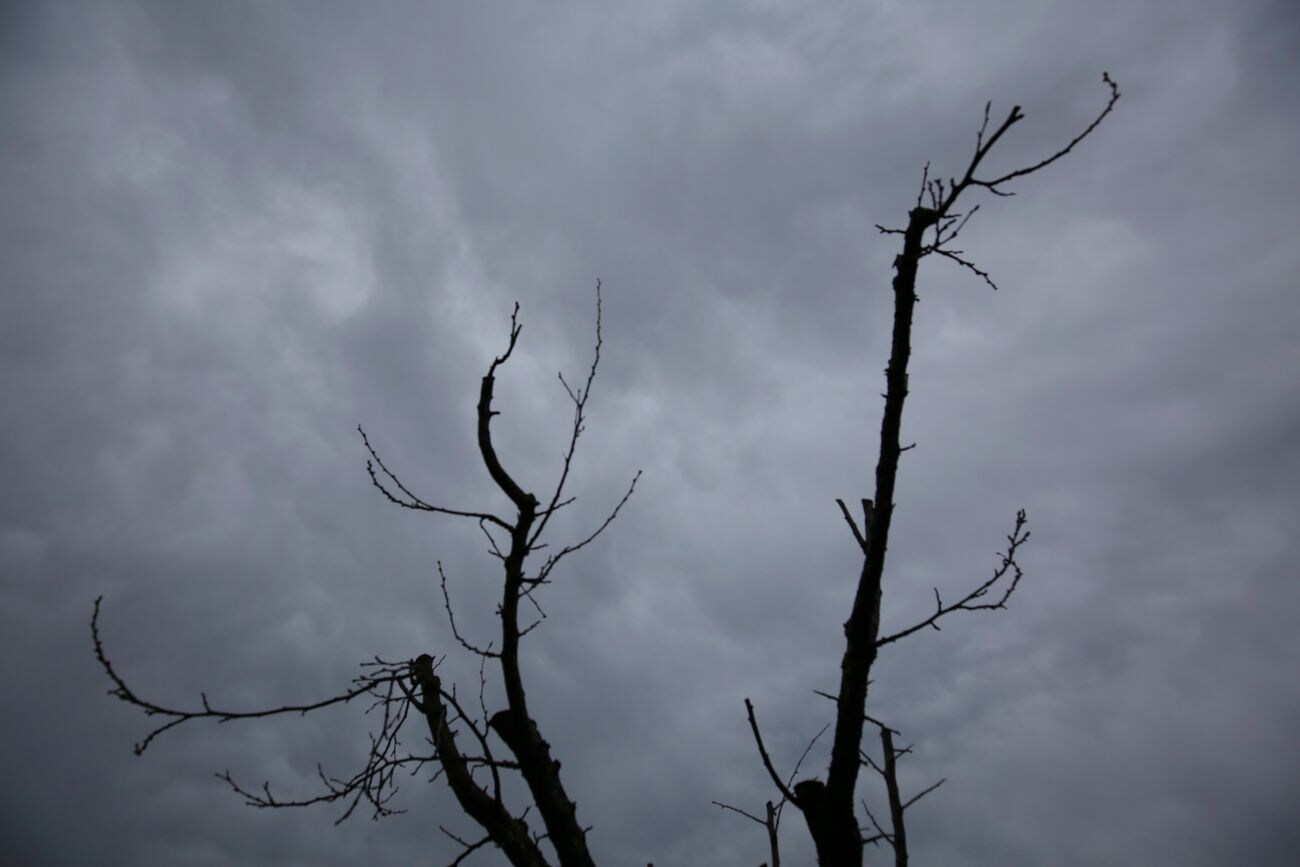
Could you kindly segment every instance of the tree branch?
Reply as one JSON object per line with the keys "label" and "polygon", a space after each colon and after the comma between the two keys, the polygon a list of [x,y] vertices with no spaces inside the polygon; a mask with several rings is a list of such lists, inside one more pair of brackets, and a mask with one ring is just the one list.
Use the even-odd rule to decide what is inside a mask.
{"label": "tree branch", "polygon": [[551,517],[563,504],[561,499],[570,471],[578,440],[585,427],[585,409],[598,368],[602,344],[602,320],[603,308],[600,279],[596,282],[596,297],[595,345],[592,362],[588,371],[585,385],[576,391],[568,385],[561,372],[556,374],[574,406],[574,416],[569,442],[563,457],[562,471],[547,507],[541,511],[541,519],[529,542],[530,546],[536,545]]}
{"label": "tree branch", "polygon": [[535,585],[545,582],[553,569],[560,561],[564,557],[585,547],[597,538],[617,517],[621,509],[628,501],[634,492],[637,483],[643,473],[639,469],[635,474],[626,492],[601,524],[590,534],[579,542],[565,547],[555,554],[549,556],[536,577],[523,579],[526,584]]}
{"label": "tree branch", "polygon": [[463,850],[453,861],[449,863],[448,867],[457,867],[472,853],[493,840],[491,834],[472,844],[464,840],[451,832],[443,826],[439,824],[439,829],[442,833],[462,846]]}
{"label": "tree branch", "polygon": [[864,751],[861,755],[862,762],[880,774],[885,782],[890,813],[891,829],[886,832],[864,801],[863,808],[877,833],[863,843],[875,843],[882,839],[891,844],[895,855],[895,867],[906,867],[909,857],[904,815],[906,809],[943,784],[947,780],[941,779],[905,802],[901,798],[900,789],[897,778],[897,759],[911,751],[910,747],[899,749],[894,747],[893,736],[897,731],[877,722],[880,733],[883,761],[878,765]]}
{"label": "tree branch", "polygon": [[[935,615],[907,631],[881,639],[879,635],[883,572],[892,520],[900,454],[907,449],[900,441],[901,420],[908,389],[908,368],[919,263],[926,256],[936,252],[959,263],[992,284],[992,279],[958,251],[943,247],[959,234],[976,209],[962,215],[954,209],[963,192],[975,185],[998,195],[1010,195],[998,185],[1034,173],[1063,157],[1095,130],[1113,108],[1120,92],[1106,73],[1102,77],[1112,93],[1106,106],[1086,129],[1049,158],[991,181],[980,180],[976,173],[994,146],[1024,115],[1016,105],[998,127],[989,134],[990,103],[986,105],[974,153],[961,179],[930,178],[928,163],[924,169],[920,192],[904,229],[878,227],[883,233],[903,236],[902,250],[894,259],[894,316],[875,475],[874,514],[860,532],[842,502],[841,508],[864,554],[850,615],[844,624],[845,644],[836,699],[836,724],[826,782],[806,781],[797,786],[795,803],[804,813],[822,867],[856,867],[861,864],[862,831],[854,815],[854,797],[859,771],[859,756],[871,670],[881,647],[934,622],[953,609],[1001,608],[1022,575],[1014,560],[1015,549],[1029,534],[1020,535],[1022,512],[1000,571],[955,606],[939,605]],[[1016,575],[998,603],[975,603],[1011,568]],[[932,244],[923,240],[933,226],[935,233]]]}
{"label": "tree branch", "polygon": [[[860,530],[842,499],[837,498],[835,502],[837,503],[846,522],[849,526],[862,553],[865,555],[867,551],[867,541],[863,532]],[[864,500],[864,504],[871,501]]]}
{"label": "tree branch", "polygon": [[746,708],[750,727],[764,766],[777,789],[785,800],[797,803],[793,792],[777,773],[767,750],[764,744],[756,718],[754,709],[751,700],[746,697],[744,701]]}
{"label": "tree branch", "polygon": [[198,710],[187,710],[165,707],[141,698],[131,690],[114,668],[106,654],[99,630],[102,596],[95,599],[91,625],[95,656],[115,686],[108,694],[143,710],[147,716],[169,717],[171,721],[157,727],[133,747],[135,755],[142,755],[157,736],[181,724],[200,719],[213,719],[222,723],[237,720],[264,718],[287,714],[305,714],[338,704],[345,704],[365,694],[380,695],[373,691],[382,685],[391,683],[399,677],[400,666],[377,659],[362,666],[379,668],[379,674],[354,677],[355,687],[347,692],[310,704],[281,706],[274,708],[251,711],[222,710],[211,707],[205,693],[200,693],[202,709]]}
{"label": "tree branch", "polygon": [[[1015,559],[1019,547],[1029,540],[1030,532],[1024,529],[1027,520],[1026,511],[1020,510],[1012,533],[1007,536],[1009,546],[1004,553],[999,554],[1001,561],[990,578],[968,593],[958,602],[945,606],[935,588],[936,610],[930,617],[905,629],[875,641],[877,648],[893,643],[927,627],[939,629],[937,621],[944,616],[959,610],[972,611],[1005,609],[1008,601],[1024,574]],[[980,599],[984,598],[1010,570],[1013,574],[1011,581],[1005,585],[1001,596],[995,602],[975,603]]]}
{"label": "tree branch", "polygon": [[[955,212],[954,208],[960,195],[972,186],[982,188],[997,196],[1006,197],[1014,194],[1000,188],[1006,182],[1027,176],[1047,167],[1068,154],[1095,130],[1113,109],[1121,95],[1117,85],[1107,72],[1101,77],[1111,92],[1107,104],[1088,126],[1064,147],[1037,163],[1005,174],[992,180],[981,180],[974,175],[987,155],[1006,132],[1025,117],[1020,106],[1014,106],[1006,118],[990,137],[984,139],[988,129],[991,102],[985,104],[983,121],[977,135],[976,150],[961,179],[950,178],[947,183],[940,179],[929,179],[929,162],[925,166],[917,208],[921,206],[923,198],[928,195],[930,206],[938,215],[934,241],[922,248],[922,257],[937,253],[957,263],[978,276],[995,290],[997,286],[989,274],[962,256],[961,251],[946,250],[943,246],[955,239],[966,223],[978,209],[978,204],[964,215]],[[882,233],[905,235],[905,230],[877,227]]]}
{"label": "tree branch", "polygon": [[[367,462],[367,470],[373,485],[391,502],[404,508],[462,517],[476,518],[481,522],[490,522],[508,531],[512,527],[497,516],[487,513],[466,511],[431,505],[412,493],[397,476],[388,469],[370,442],[362,426],[357,425],[364,444],[371,457]],[[406,499],[395,496],[380,480],[375,470],[376,465]]]}
{"label": "tree branch", "polygon": [[468,651],[478,656],[486,658],[497,658],[501,654],[490,650],[490,644],[488,649],[482,649],[467,641],[459,632],[456,624],[453,607],[451,603],[447,586],[447,579],[440,559],[437,563],[437,569],[440,579],[440,584],[444,601],[444,606],[454,638]]}
{"label": "tree branch", "polygon": [[[1075,137],[1062,149],[1034,165],[1016,170],[991,181],[981,181],[973,179],[972,173],[978,162],[978,158],[973,162],[965,177],[970,183],[988,188],[992,190],[1000,185],[1016,178],[1023,177],[1045,168],[1068,154],[1080,143],[1097,128],[1114,107],[1121,95],[1117,85],[1105,71],[1102,77],[1105,84],[1109,87],[1111,94],[1106,106],[1087,128]],[[1025,116],[1021,114],[1013,119],[1009,118],[998,135],[1008,126]],[[1013,116],[1019,112],[1018,105],[1013,111]]]}

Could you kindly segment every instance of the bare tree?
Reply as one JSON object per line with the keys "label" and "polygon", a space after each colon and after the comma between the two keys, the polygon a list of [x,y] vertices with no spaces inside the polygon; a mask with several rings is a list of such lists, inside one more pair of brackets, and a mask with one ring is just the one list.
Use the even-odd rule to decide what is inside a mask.
{"label": "bare tree", "polygon": [[[894,260],[894,318],[873,499],[862,499],[862,521],[860,527],[843,501],[836,501],[862,553],[862,567],[849,617],[844,624],[845,642],[838,693],[830,697],[837,706],[831,757],[825,780],[807,779],[790,789],[777,773],[762,741],[752,706],[747,703],[752,731],[763,763],[781,795],[802,811],[814,842],[820,867],[861,867],[864,844],[885,840],[892,845],[897,866],[908,863],[903,809],[933,787],[904,803],[899,794],[894,762],[901,752],[894,749],[891,729],[878,722],[884,751],[880,766],[868,761],[861,749],[864,723],[876,721],[865,715],[870,673],[881,649],[928,627],[939,629],[938,620],[954,612],[1003,609],[1023,575],[1015,559],[1020,546],[1029,539],[1026,512],[1019,510],[1006,548],[991,576],[955,602],[945,604],[935,589],[935,612],[898,633],[879,635],[884,565],[894,507],[894,493],[900,456],[914,445],[902,446],[900,436],[901,419],[908,388],[907,366],[910,356],[916,278],[921,260],[933,254],[947,258],[970,270],[996,289],[991,277],[951,245],[979,206],[960,214],[955,206],[966,191],[981,188],[997,196],[1012,196],[1006,184],[1042,170],[1065,156],[1098,127],[1120,98],[1118,87],[1107,73],[1102,76],[1110,92],[1108,102],[1092,123],[1062,148],[1035,164],[987,179],[976,176],[986,156],[1010,128],[1024,117],[1020,106],[1014,106],[1003,122],[989,135],[990,102],[986,105],[973,156],[960,179],[931,179],[927,163],[918,197],[904,229],[877,227],[881,233],[903,236],[903,250]],[[854,813],[858,774],[863,763],[881,771],[888,790],[892,831],[886,832],[869,816],[877,834],[865,837]]]}
{"label": "bare tree", "polygon": [[[346,691],[312,704],[240,712],[213,706],[204,692],[189,709],[164,706],[141,697],[129,687],[107,656],[100,630],[101,599],[96,601],[91,626],[96,657],[112,682],[110,694],[162,720],[134,749],[142,755],[156,737],[187,722],[204,719],[224,722],[310,712],[363,699],[377,720],[364,766],[349,777],[333,777],[318,768],[320,791],[304,799],[280,799],[267,784],[248,790],[226,771],[217,775],[252,807],[281,808],[339,802],[342,822],[364,803],[376,818],[395,813],[396,773],[433,766],[435,778],[444,777],[463,811],[480,827],[482,836],[470,841],[442,827],[444,833],[463,847],[452,867],[491,843],[517,867],[594,867],[583,826],[561,779],[560,767],[530,710],[519,662],[520,642],[545,619],[536,597],[560,561],[591,543],[610,525],[636,489],[639,471],[603,521],[586,536],[537,559],[550,518],[573,501],[566,488],[600,359],[602,303],[597,283],[595,352],[584,383],[577,387],[558,377],[573,407],[573,418],[558,480],[545,501],[521,487],[496,454],[491,427],[496,373],[511,359],[522,329],[515,304],[505,351],[492,360],[481,382],[476,416],[479,453],[491,479],[512,505],[512,516],[436,505],[415,494],[384,462],[361,427],[371,482],[390,502],[407,509],[476,521],[503,572],[499,638],[484,648],[469,641],[457,627],[442,565],[438,566],[451,635],[463,649],[481,660],[478,705],[467,709],[455,686],[445,684],[437,670],[443,658],[424,653],[405,661],[370,660]],[[987,180],[975,175],[989,151],[1023,115],[1018,105],[989,136],[989,104],[977,136],[975,153],[960,180],[930,179],[928,163],[917,200],[904,229],[877,227],[903,237],[903,251],[895,258],[893,330],[873,499],[862,499],[860,524],[843,500],[836,500],[864,558],[845,633],[839,692],[820,694],[837,705],[827,778],[793,782],[821,731],[785,778],[779,774],[765,745],[753,704],[745,701],[752,737],[780,799],[766,801],[762,817],[730,804],[713,803],[765,827],[771,867],[780,867],[779,824],[785,805],[792,804],[804,815],[821,867],[861,867],[865,845],[888,843],[897,866],[909,863],[904,811],[943,780],[905,799],[898,785],[896,762],[911,749],[895,747],[896,730],[866,714],[870,672],[880,649],[922,630],[954,612],[1003,609],[1023,576],[1015,555],[1028,538],[1025,512],[1020,510],[994,573],[956,602],[945,603],[935,590],[935,613],[898,633],[880,636],[882,583],[899,459],[910,447],[900,444],[918,266],[925,257],[938,254],[970,270],[995,288],[992,278],[951,245],[979,205],[959,214],[958,197],[976,187],[1002,197],[1012,195],[1004,186],[1059,161],[1098,127],[1120,97],[1115,83],[1104,74],[1111,98],[1094,121],[1060,150],[1037,163]],[[887,828],[863,805],[871,830],[860,827],[854,805],[860,767],[874,770],[884,781],[889,811]],[[507,706],[491,714],[484,699],[487,665],[495,666]],[[412,716],[422,718],[426,736],[413,752],[400,739]],[[531,803],[511,804],[502,780],[514,774],[525,783]],[[882,757],[877,762],[861,746],[868,723],[879,731]],[[495,753],[491,733],[508,749],[508,755]],[[527,818],[535,808],[541,828],[534,830]],[[525,625],[521,607],[532,615]]]}
{"label": "bare tree", "polygon": [[[481,382],[476,413],[478,450],[491,479],[514,507],[513,517],[436,505],[414,493],[385,463],[362,428],[357,428],[370,458],[366,465],[373,485],[393,504],[408,509],[476,521],[489,542],[489,553],[501,563],[504,578],[497,612],[500,622],[499,649],[477,647],[458,631],[441,562],[438,567],[451,634],[464,649],[481,659],[479,708],[466,709],[454,686],[445,686],[437,671],[440,660],[426,653],[406,662],[375,660],[364,664],[351,689],[318,703],[245,712],[213,707],[204,693],[194,709],[167,708],[139,697],[120,676],[105,653],[99,627],[100,600],[96,600],[92,628],[96,656],[115,686],[109,693],[164,721],[134,747],[141,755],[157,735],[197,719],[228,721],[311,712],[366,697],[379,720],[364,767],[348,778],[335,778],[319,770],[321,791],[307,799],[283,800],[265,782],[259,791],[246,789],[227,772],[217,775],[254,807],[276,808],[345,802],[341,823],[364,801],[378,818],[397,812],[389,804],[396,791],[396,771],[416,771],[431,763],[446,780],[464,812],[478,824],[486,836],[472,843],[442,829],[465,848],[456,862],[490,842],[502,850],[513,865],[539,867],[549,864],[542,845],[544,839],[560,865],[593,867],[585,832],[560,777],[560,768],[530,711],[519,663],[519,642],[545,618],[535,597],[562,560],[593,542],[612,522],[634,491],[640,471],[603,521],[585,537],[559,548],[536,564],[529,556],[547,547],[541,537],[553,515],[574,501],[565,493],[602,349],[600,284],[596,286],[596,343],[584,384],[574,387],[560,374],[559,380],[573,406],[572,424],[557,483],[545,502],[521,487],[498,457],[492,438],[493,401],[497,370],[510,360],[522,331],[516,303],[505,351],[492,360]],[[488,663],[498,666],[507,706],[490,715],[483,698]],[[424,720],[428,735],[422,752],[407,752],[398,736],[413,713]],[[502,773],[519,774],[531,795],[532,805],[510,808],[502,786]],[[535,807],[544,830],[533,832],[525,815]],[[509,749],[509,757],[493,753],[490,731]],[[524,625],[520,606],[530,606],[536,616]],[[470,733],[470,745],[457,741],[461,731]]]}

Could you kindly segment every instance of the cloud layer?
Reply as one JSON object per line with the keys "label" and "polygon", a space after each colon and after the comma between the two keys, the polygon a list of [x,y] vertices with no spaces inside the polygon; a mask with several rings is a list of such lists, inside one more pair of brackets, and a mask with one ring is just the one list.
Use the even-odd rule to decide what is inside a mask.
{"label": "cloud layer", "polygon": [[[590,362],[595,280],[604,281],[605,353],[573,484],[579,498],[552,538],[574,539],[603,517],[639,467],[646,473],[620,522],[558,575],[525,662],[533,701],[602,864],[756,865],[766,857],[762,830],[709,804],[715,799],[756,811],[772,795],[747,733],[742,698],[754,699],[776,761],[789,768],[831,713],[813,689],[832,689],[857,564],[833,498],[870,496],[896,242],[874,228],[903,222],[927,160],[943,175],[966,165],[985,100],[1029,115],[995,154],[999,168],[1034,162],[1074,135],[1104,103],[1103,69],[1125,90],[1118,111],[1076,154],[980,209],[962,247],[998,280],[998,294],[950,263],[927,260],[922,271],[904,455],[886,591],[886,628],[904,626],[987,574],[1020,506],[1031,516],[1026,579],[1007,613],[972,615],[890,650],[877,668],[872,707],[916,744],[904,785],[950,781],[916,808],[909,828],[917,864],[1288,864],[1300,842],[1287,806],[1300,798],[1296,549],[1300,455],[1297,173],[1296,16],[1285,4],[1003,3],[417,4],[65,3],[8,8],[0,25],[0,413],[6,486],[0,502],[0,640],[7,705],[0,837],[16,863],[165,865],[446,863],[459,851],[436,827],[474,837],[440,782],[406,781],[399,818],[331,825],[337,811],[252,811],[212,773],[309,793],[317,766],[347,774],[363,759],[368,720],[355,710],[259,725],[182,727],[137,760],[128,751],[149,722],[111,699],[90,651],[90,605],[102,593],[109,651],[134,686],[163,702],[252,706],[314,700],[345,685],[362,659],[448,653],[445,672],[473,690],[478,666],[458,653],[445,622],[433,563],[444,563],[463,629],[488,641],[498,585],[479,529],[396,510],[368,485],[356,423],[422,496],[462,508],[503,508],[476,456],[472,432],[478,377],[505,342],[512,303],[522,304],[523,338],[498,387],[500,454],[529,487],[554,484],[570,412],[555,371],[576,375]],[[808,836],[792,812],[782,830],[788,862],[811,862]]]}

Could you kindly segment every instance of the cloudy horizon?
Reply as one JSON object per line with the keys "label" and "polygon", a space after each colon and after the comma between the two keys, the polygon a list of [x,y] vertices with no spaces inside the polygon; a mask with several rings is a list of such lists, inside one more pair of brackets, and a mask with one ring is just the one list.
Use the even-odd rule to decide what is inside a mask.
{"label": "cloudy horizon", "polygon": [[[1032,164],[1070,140],[1106,105],[1105,70],[1124,93],[1114,113],[1075,153],[981,205],[958,244],[1000,287],[933,256],[922,264],[900,479],[885,577],[884,630],[895,632],[989,575],[1020,507],[1030,517],[1022,583],[1007,611],[960,614],[881,653],[868,710],[903,731],[905,789],[948,781],[908,813],[913,863],[951,865],[1290,864],[1300,844],[1290,805],[1300,800],[1297,551],[1300,478],[1300,233],[1296,81],[1300,17],[1285,2],[997,2],[435,4],[79,2],[9,4],[0,15],[0,363],[5,491],[0,503],[0,632],[6,700],[0,845],[12,863],[61,865],[448,864],[460,849],[437,828],[478,839],[441,780],[404,779],[394,817],[247,808],[214,774],[297,798],[315,793],[316,766],[347,776],[363,763],[370,721],[354,706],[298,719],[181,726],[133,757],[152,720],[112,698],[91,650],[89,615],[99,595],[107,652],[138,693],[162,704],[255,707],[314,701],[344,689],[365,659],[447,654],[443,676],[476,692],[479,668],[449,634],[435,564],[442,562],[463,632],[490,641],[499,579],[476,525],[397,509],[371,487],[357,425],[416,494],[452,508],[504,510],[475,450],[478,379],[505,345],[516,301],[524,331],[497,388],[496,448],[521,483],[542,494],[556,481],[572,408],[555,373],[580,378],[591,359],[597,280],[603,292],[603,353],[569,489],[578,499],[547,533],[556,546],[588,533],[644,471],[618,522],[558,570],[522,660],[531,703],[601,864],[751,867],[768,859],[763,830],[711,801],[757,812],[774,794],[750,738],[742,699],[754,700],[773,759],[787,771],[832,713],[814,690],[833,690],[859,561],[835,501],[871,496],[898,240],[875,229],[905,222],[927,162],[943,177],[965,168],[987,100],[995,122],[1016,104],[1026,113],[990,158],[998,171]],[[803,818],[790,810],[781,826],[785,862],[813,863]],[[804,770],[824,774],[828,744],[818,745]],[[465,863],[505,864],[486,849]]]}

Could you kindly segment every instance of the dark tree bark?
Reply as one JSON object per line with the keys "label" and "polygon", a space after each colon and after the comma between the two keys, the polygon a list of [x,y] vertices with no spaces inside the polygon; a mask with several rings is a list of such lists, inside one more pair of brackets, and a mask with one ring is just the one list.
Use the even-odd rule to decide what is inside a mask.
{"label": "dark tree bark", "polygon": [[902,253],[898,258],[894,280],[895,310],[885,407],[880,436],[880,455],[876,470],[876,497],[863,533],[867,548],[850,617],[844,625],[846,642],[841,664],[841,676],[831,760],[826,784],[815,799],[801,798],[794,801],[806,815],[822,867],[845,867],[862,864],[862,841],[854,808],[869,673],[876,659],[880,623],[881,587],[901,445],[900,434],[903,407],[907,392],[907,373],[917,270],[922,253],[924,232],[937,223],[938,213],[931,208],[915,207],[910,214]]}

